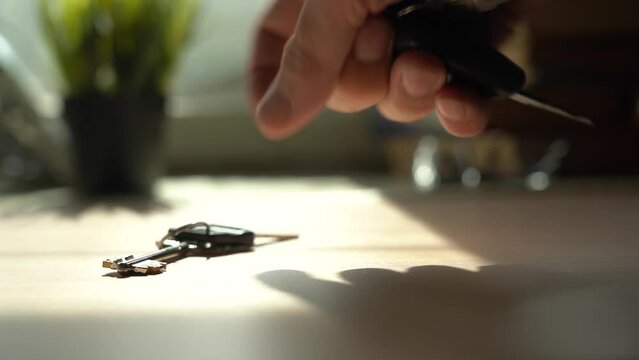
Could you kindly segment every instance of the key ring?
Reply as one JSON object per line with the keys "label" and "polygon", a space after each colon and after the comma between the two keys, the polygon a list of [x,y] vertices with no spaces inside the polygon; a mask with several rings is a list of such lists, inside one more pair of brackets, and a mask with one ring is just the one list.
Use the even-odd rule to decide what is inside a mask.
{"label": "key ring", "polygon": [[165,247],[165,243],[167,240],[174,239],[178,235],[184,232],[189,231],[202,226],[206,228],[206,234],[210,233],[210,225],[205,222],[196,222],[198,223],[193,223],[182,226],[178,228],[173,228],[168,230],[167,234],[158,241],[157,240],[156,245],[159,249]]}

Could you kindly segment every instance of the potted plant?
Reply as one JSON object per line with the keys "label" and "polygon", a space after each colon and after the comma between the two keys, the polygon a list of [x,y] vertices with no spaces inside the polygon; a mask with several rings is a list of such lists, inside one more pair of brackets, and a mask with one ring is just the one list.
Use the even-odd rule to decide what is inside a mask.
{"label": "potted plant", "polygon": [[64,100],[64,116],[70,132],[72,152],[75,160],[76,185],[81,192],[88,195],[98,195],[120,193],[151,194],[154,182],[163,171],[163,135],[166,121],[165,112],[166,94],[173,70],[190,32],[198,6],[197,0],[40,0],[43,27],[62,74]]}

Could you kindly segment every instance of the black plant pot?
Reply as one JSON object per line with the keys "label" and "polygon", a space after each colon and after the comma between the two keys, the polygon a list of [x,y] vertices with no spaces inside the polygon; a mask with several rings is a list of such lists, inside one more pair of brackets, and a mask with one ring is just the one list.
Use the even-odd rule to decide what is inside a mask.
{"label": "black plant pot", "polygon": [[75,186],[83,195],[92,196],[123,194],[147,196],[152,194],[153,186],[158,177],[163,173],[164,163],[164,155],[165,101],[164,97],[151,95],[128,98],[88,95],[66,99],[65,104],[65,117],[70,132],[73,157],[75,162]]}

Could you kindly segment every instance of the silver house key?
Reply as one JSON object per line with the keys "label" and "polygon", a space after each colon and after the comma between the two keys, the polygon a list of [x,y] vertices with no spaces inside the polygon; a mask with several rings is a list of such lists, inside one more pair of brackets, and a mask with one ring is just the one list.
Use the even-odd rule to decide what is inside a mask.
{"label": "silver house key", "polygon": [[121,274],[135,274],[152,275],[162,273],[166,271],[167,262],[159,260],[165,260],[169,258],[185,256],[188,250],[191,245],[187,242],[173,244],[142,256],[136,257],[132,255],[123,258],[113,259],[107,259],[103,261],[102,266],[116,271]]}

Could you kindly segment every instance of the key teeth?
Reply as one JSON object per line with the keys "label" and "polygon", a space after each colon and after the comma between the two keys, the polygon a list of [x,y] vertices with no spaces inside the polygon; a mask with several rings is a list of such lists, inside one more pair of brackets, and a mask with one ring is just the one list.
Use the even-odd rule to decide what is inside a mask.
{"label": "key teeth", "polygon": [[135,273],[143,275],[157,275],[166,272],[167,263],[153,260],[148,260],[130,267],[118,267],[118,264],[124,261],[130,257],[115,259],[105,259],[102,263],[102,267],[110,269],[115,270],[122,274],[126,274]]}
{"label": "key teeth", "polygon": [[167,267],[164,266],[160,267],[152,267],[141,269],[138,268],[134,269],[134,272],[145,275],[158,275],[163,273],[166,272],[166,268]]}
{"label": "key teeth", "polygon": [[132,272],[144,275],[157,275],[165,272],[166,270],[167,263],[153,260],[148,260],[141,263],[135,265],[130,268],[124,270],[121,272],[128,273]]}
{"label": "key teeth", "polygon": [[133,255],[126,256],[128,257],[114,259],[110,258],[103,260],[102,265],[103,268],[107,268],[115,270],[118,270],[118,265],[122,263],[123,262],[133,259]]}

